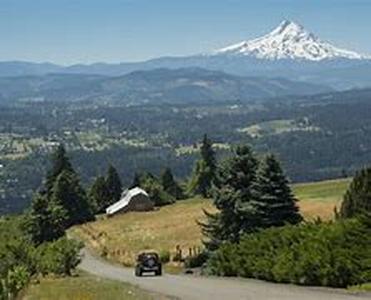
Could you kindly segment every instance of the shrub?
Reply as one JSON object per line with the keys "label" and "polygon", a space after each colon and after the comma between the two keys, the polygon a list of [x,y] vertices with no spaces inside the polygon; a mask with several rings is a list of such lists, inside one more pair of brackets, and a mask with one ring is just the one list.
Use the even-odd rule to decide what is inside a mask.
{"label": "shrub", "polygon": [[51,243],[44,244],[39,247],[39,262],[38,266],[39,272],[45,275],[51,273],[58,275],[66,275],[70,276],[72,272],[81,261],[80,252],[82,245],[81,243],[73,240],[69,240],[66,238],[61,238],[55,242]]}
{"label": "shrub", "polygon": [[209,254],[205,251],[202,252],[195,256],[191,256],[186,258],[185,263],[186,268],[195,268],[202,267],[206,262],[209,256]]}
{"label": "shrub", "polygon": [[218,250],[213,253],[207,263],[207,272],[214,275],[250,277],[284,283],[294,283],[298,284],[339,287],[345,287],[356,284],[360,284],[371,280],[371,228],[370,223],[365,216],[364,220],[353,219],[334,223],[309,223],[296,226],[290,225],[280,228],[274,228],[243,236],[239,244],[224,243]]}
{"label": "shrub", "polygon": [[13,270],[8,271],[7,282],[6,280],[8,293],[9,294],[13,297],[14,297],[26,286],[30,279],[30,274],[26,267],[22,266],[15,266]]}
{"label": "shrub", "polygon": [[137,174],[133,184],[133,186],[139,186],[145,190],[148,194],[151,200],[153,201],[154,205],[159,207],[174,203],[177,200],[171,195],[165,191],[163,187],[159,181],[155,176],[150,173],[144,173],[139,175]]}
{"label": "shrub", "polygon": [[0,300],[6,300],[8,297],[8,295],[5,284],[5,279],[2,279],[0,276]]}
{"label": "shrub", "polygon": [[173,258],[173,262],[182,262],[183,260],[182,252],[180,251],[176,253]]}
{"label": "shrub", "polygon": [[170,262],[170,252],[167,250],[162,250],[159,255],[160,259],[160,260],[162,263],[166,263]]}

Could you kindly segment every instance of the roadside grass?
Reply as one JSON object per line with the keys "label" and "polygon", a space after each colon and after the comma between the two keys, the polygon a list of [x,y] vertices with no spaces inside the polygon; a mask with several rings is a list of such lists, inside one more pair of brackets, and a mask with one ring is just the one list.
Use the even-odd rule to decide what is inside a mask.
{"label": "roadside grass", "polygon": [[21,299],[26,300],[47,300],[51,299],[56,300],[99,300],[103,299],[118,300],[124,299],[131,300],[139,300],[170,299],[163,296],[153,294],[142,290],[132,285],[116,281],[108,280],[97,277],[81,272],[76,277],[54,278],[47,278],[43,279],[37,284],[30,284],[26,290],[21,294]]}
{"label": "roadside grass", "polygon": [[371,283],[368,283],[360,285],[350,287],[349,290],[354,291],[364,291],[371,292]]}
{"label": "roadside grass", "polygon": [[[135,262],[136,255],[142,250],[170,251],[172,259],[176,253],[176,247],[180,248],[184,257],[189,255],[190,248],[198,250],[202,247],[202,233],[196,221],[203,221],[205,217],[203,211],[205,209],[211,212],[217,211],[210,200],[199,198],[180,201],[174,205],[166,206],[152,212],[133,212],[108,218],[102,217],[95,222],[72,228],[71,234],[76,235],[100,255],[111,261],[131,267]],[[294,185],[292,189],[299,200],[298,204],[302,213],[306,219],[313,219],[319,217],[326,220],[333,218],[334,208],[339,205],[350,180],[346,179],[315,183]],[[172,262],[164,270],[177,273],[181,268],[179,263]]]}

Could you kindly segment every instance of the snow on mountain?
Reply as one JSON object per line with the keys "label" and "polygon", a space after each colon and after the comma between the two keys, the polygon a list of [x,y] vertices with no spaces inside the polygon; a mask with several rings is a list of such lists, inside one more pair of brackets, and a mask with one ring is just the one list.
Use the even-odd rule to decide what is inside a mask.
{"label": "snow on mountain", "polygon": [[240,43],[215,51],[213,55],[236,55],[249,56],[261,59],[277,60],[280,59],[295,59],[315,61],[319,61],[339,58],[357,60],[370,58],[354,52],[342,49],[336,47],[327,42],[323,41],[311,33],[305,30],[303,26],[293,22],[285,20],[278,27],[268,34],[262,37],[248,41],[244,41]]}

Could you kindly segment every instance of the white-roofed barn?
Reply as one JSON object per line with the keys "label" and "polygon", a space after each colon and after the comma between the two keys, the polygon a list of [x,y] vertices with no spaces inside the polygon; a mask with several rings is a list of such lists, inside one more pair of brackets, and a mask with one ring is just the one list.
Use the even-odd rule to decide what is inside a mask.
{"label": "white-roofed barn", "polygon": [[120,200],[110,206],[106,210],[106,214],[110,216],[120,213],[123,213],[131,211],[149,211],[154,209],[154,204],[149,197],[146,191],[138,187],[129,190],[128,189],[123,192]]}

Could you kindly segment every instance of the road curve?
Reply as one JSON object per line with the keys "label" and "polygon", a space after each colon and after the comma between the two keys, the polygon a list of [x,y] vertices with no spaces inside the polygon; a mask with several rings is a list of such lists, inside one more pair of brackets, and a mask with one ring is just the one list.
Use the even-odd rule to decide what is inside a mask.
{"label": "road curve", "polygon": [[291,285],[269,283],[257,280],[221,278],[200,277],[181,275],[170,275],[166,274],[161,277],[135,277],[132,269],[113,265],[94,256],[88,250],[84,250],[82,262],[79,268],[90,273],[104,278],[116,280],[133,284],[143,289],[165,295],[171,296],[185,300],[205,300],[209,299],[216,300],[295,300],[350,300],[371,299],[371,294],[361,293],[357,294],[335,289],[302,287]]}

